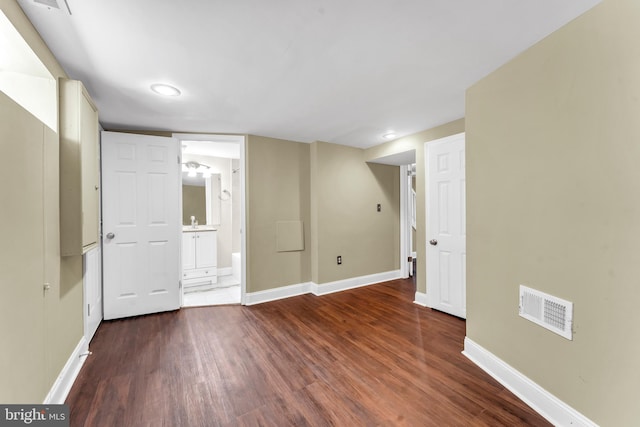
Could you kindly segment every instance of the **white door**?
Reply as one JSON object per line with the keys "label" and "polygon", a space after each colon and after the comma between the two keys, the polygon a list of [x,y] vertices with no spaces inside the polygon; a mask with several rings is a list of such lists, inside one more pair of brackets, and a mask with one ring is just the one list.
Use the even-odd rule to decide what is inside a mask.
{"label": "white door", "polygon": [[103,210],[103,225],[104,319],[112,319],[178,309],[180,305],[180,258],[181,216],[179,210],[180,161],[177,141],[172,138],[109,132],[102,132]]}
{"label": "white door", "polygon": [[425,144],[426,157],[427,195],[426,211],[427,215],[427,299],[429,307],[466,319],[466,240],[465,161],[465,135],[463,133]]}

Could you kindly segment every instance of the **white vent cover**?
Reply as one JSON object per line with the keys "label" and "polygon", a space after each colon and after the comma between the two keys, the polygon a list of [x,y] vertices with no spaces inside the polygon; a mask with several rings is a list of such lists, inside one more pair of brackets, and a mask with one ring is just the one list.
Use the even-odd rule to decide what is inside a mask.
{"label": "white vent cover", "polygon": [[[71,16],[71,13],[67,0],[32,0],[35,5],[42,6],[46,7],[50,9],[62,10],[67,11]],[[64,8],[61,8],[60,4],[64,2]]]}
{"label": "white vent cover", "polygon": [[572,341],[572,327],[573,303],[533,289],[520,284],[520,292],[519,315],[524,318],[529,320],[566,338]]}
{"label": "white vent cover", "polygon": [[59,5],[57,0],[33,0],[35,4],[41,5],[52,8],[59,9],[60,9]]}

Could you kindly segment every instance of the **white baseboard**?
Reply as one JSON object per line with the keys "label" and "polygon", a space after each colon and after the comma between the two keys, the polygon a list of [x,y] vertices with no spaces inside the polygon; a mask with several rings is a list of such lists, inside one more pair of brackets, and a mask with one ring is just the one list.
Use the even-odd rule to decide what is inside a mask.
{"label": "white baseboard", "polygon": [[310,292],[311,282],[291,285],[255,292],[245,294],[245,305],[252,305],[301,295],[306,294]]}
{"label": "white baseboard", "polygon": [[470,339],[465,337],[463,354],[478,366],[490,375],[551,423],[557,426],[592,427],[598,427],[595,423],[547,391],[515,369]]}
{"label": "white baseboard", "polygon": [[232,275],[232,267],[227,267],[223,268],[218,268],[217,271],[217,275],[220,276],[225,276]]}
{"label": "white baseboard", "polygon": [[63,404],[79,372],[85,361],[88,354],[88,343],[84,336],[83,336],[64,366],[61,371],[42,404]]}
{"label": "white baseboard", "polygon": [[374,284],[402,278],[400,269],[391,271],[364,276],[357,277],[321,284],[316,284],[312,282],[310,291],[315,295],[319,296],[341,291]]}
{"label": "white baseboard", "polygon": [[262,303],[301,295],[309,293],[319,296],[341,291],[383,282],[401,278],[400,269],[391,271],[326,283],[319,285],[313,282],[309,282],[285,286],[257,292],[246,293],[244,305],[253,305]]}
{"label": "white baseboard", "polygon": [[414,303],[420,305],[424,307],[428,307],[427,300],[427,293],[417,292],[415,294],[415,298]]}

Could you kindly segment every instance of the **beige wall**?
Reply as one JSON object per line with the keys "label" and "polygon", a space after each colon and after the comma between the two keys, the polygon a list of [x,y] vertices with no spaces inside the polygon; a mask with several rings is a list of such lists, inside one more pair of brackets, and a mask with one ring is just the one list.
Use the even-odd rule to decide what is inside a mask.
{"label": "beige wall", "polygon": [[[640,359],[640,263],[640,166],[640,25],[640,4],[635,0],[606,0],[470,88],[467,93],[468,295],[467,336],[601,426],[637,426],[640,419],[640,371],[637,364]],[[566,340],[518,316],[518,284],[524,284],[574,302],[574,341]]]}
{"label": "beige wall", "polygon": [[415,150],[416,156],[416,183],[417,225],[415,242],[416,246],[417,262],[416,283],[418,292],[427,293],[426,274],[426,264],[425,259],[426,253],[425,226],[426,222],[425,209],[425,154],[424,143],[466,131],[464,118],[434,128],[392,141],[367,149],[364,154],[364,160],[369,161],[395,154]]}
{"label": "beige wall", "polygon": [[[0,361],[3,371],[0,387],[0,402],[7,403],[22,402],[35,403],[42,402],[83,334],[82,305],[82,257],[59,258],[59,138],[56,134],[0,92],[0,148],[1,174],[0,197],[3,202],[0,212],[0,225],[3,238],[0,247],[0,333],[3,341]],[[14,0],[0,0],[0,7],[55,77],[67,77]],[[46,281],[52,288],[45,293],[42,286]]]}
{"label": "beige wall", "polygon": [[[322,142],[307,144],[249,135],[247,145],[247,215],[248,219],[247,290],[253,292],[312,281],[319,284],[399,269],[399,171],[397,167],[364,163],[363,150]],[[304,251],[276,252],[276,221],[303,220],[305,245]],[[342,255],[343,264],[338,266],[335,258]],[[382,204],[382,212],[376,212],[377,203]]]}
{"label": "beige wall", "polygon": [[[247,293],[311,281],[311,271],[309,241],[306,237],[310,235],[310,195],[309,171],[310,145],[302,143],[249,135],[246,143],[247,185],[247,195],[246,210],[248,227],[247,232]],[[304,224],[305,247],[304,251],[276,252],[276,221],[302,220]]]}
{"label": "beige wall", "polygon": [[[313,281],[319,284],[399,269],[399,167],[365,163],[363,156],[363,150],[324,142],[314,142],[312,152],[312,192],[314,200],[314,222]],[[338,255],[342,256],[342,264],[338,265],[336,259]],[[383,208],[377,213],[376,206],[379,202]]]}

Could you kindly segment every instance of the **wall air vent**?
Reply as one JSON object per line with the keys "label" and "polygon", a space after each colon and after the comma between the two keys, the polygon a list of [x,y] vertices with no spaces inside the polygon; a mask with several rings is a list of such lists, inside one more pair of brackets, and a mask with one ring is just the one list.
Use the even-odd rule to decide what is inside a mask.
{"label": "wall air vent", "polygon": [[34,4],[52,9],[67,11],[71,16],[71,11],[67,2],[67,0],[32,0]]}
{"label": "wall air vent", "polygon": [[60,9],[59,5],[57,0],[33,0],[36,4],[56,9]]}
{"label": "wall air vent", "polygon": [[572,341],[572,329],[573,303],[533,289],[520,284],[519,315],[541,326]]}

